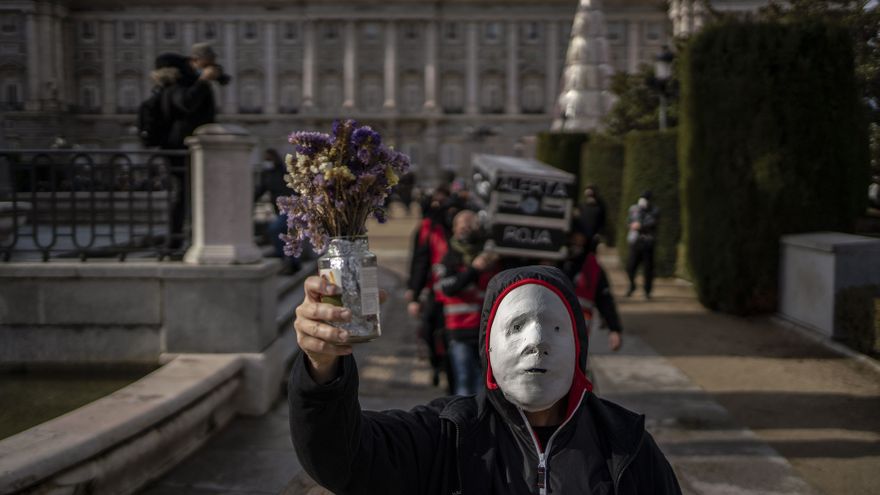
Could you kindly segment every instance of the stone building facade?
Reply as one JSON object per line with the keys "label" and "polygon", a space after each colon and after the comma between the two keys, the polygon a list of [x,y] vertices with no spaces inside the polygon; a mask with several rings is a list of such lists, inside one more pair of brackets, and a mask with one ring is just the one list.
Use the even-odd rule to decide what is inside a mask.
{"label": "stone building facade", "polygon": [[[165,52],[188,53],[193,42],[211,41],[233,83],[216,89],[220,121],[243,125],[258,138],[260,146],[286,149],[286,134],[298,129],[327,129],[334,118],[351,117],[372,125],[384,133],[387,140],[412,156],[418,175],[431,181],[443,168],[464,171],[471,150],[513,154],[522,146],[521,137],[550,129],[577,0],[387,0],[308,0],[290,1],[134,0],[123,3],[103,0],[5,0],[0,9],[0,148],[46,148],[59,136],[85,148],[137,148],[135,127],[137,107],[151,89],[150,73],[156,55]],[[635,71],[641,63],[650,63],[672,35],[673,21],[661,0],[605,0],[604,5],[612,63],[615,70]]]}

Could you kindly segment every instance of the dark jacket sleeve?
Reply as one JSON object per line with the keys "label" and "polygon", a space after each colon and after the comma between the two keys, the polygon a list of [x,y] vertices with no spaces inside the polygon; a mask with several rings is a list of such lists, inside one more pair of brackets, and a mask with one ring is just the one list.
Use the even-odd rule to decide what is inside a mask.
{"label": "dark jacket sleeve", "polygon": [[617,311],[616,306],[606,274],[604,270],[600,269],[599,279],[597,284],[596,299],[596,308],[610,331],[622,332],[622,325]]}
{"label": "dark jacket sleeve", "polygon": [[675,495],[681,495],[682,492],[673,469],[655,442],[652,436],[646,432],[644,441],[635,461],[638,466],[637,474],[638,480],[638,494]]}
{"label": "dark jacket sleeve", "polygon": [[308,474],[320,484],[338,495],[355,494],[399,494],[426,493],[434,457],[446,454],[440,446],[440,407],[434,404],[415,408],[411,411],[362,412],[358,400],[358,379],[356,363],[352,355],[342,358],[339,377],[327,384],[317,385],[307,371],[303,354],[299,353],[294,360],[288,389],[290,431],[296,453],[301,464]]}
{"label": "dark jacket sleeve", "polygon": [[428,284],[431,268],[430,257],[430,243],[426,241],[424,242],[419,242],[422,234],[420,230],[416,230],[412,240],[413,252],[410,270],[408,289],[412,290],[416,299],[424,287]]}
{"label": "dark jacket sleeve", "polygon": [[443,293],[448,296],[452,296],[456,294],[478,279],[480,272],[472,266],[468,266],[464,271],[459,270],[462,264],[459,257],[450,252],[444,258],[442,263],[444,268],[444,273],[438,282],[438,286]]}

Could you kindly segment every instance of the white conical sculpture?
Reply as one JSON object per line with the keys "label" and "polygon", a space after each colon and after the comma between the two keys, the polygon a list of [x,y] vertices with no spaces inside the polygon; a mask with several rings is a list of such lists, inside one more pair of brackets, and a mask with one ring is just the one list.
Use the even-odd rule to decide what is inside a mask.
{"label": "white conical sculpture", "polygon": [[613,69],[610,64],[610,60],[602,0],[581,0],[575,16],[562,79],[562,89],[557,102],[556,118],[553,123],[552,130],[589,131],[600,127],[602,119],[614,103],[615,97],[609,90]]}

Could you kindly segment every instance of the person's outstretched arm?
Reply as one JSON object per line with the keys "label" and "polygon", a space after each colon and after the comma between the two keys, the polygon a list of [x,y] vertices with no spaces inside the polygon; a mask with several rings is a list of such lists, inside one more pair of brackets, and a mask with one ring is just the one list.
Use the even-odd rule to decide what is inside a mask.
{"label": "person's outstretched arm", "polygon": [[342,308],[320,302],[321,295],[334,295],[339,289],[323,279],[313,276],[305,281],[305,301],[297,308],[295,326],[301,353],[294,359],[289,386],[290,423],[291,435],[298,458],[304,469],[319,483],[337,494],[415,494],[424,492],[435,457],[449,454],[440,444],[441,421],[439,417],[439,405],[416,408],[409,412],[393,411],[384,413],[362,412],[358,400],[358,375],[351,345],[347,343],[348,332],[332,325],[350,319],[350,312]]}

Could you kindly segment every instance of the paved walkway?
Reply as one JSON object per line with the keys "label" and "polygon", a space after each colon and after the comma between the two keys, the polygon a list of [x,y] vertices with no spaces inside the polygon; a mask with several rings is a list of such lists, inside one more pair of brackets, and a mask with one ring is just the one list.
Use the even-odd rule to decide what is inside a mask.
{"label": "paved walkway", "polygon": [[[601,257],[610,274],[625,324],[625,343],[621,353],[609,354],[601,335],[591,343],[591,365],[600,394],[648,415],[648,425],[675,468],[685,493],[714,495],[757,494],[874,494],[880,483],[880,378],[875,370],[834,353],[799,334],[764,319],[750,320],[709,313],[699,306],[689,285],[677,280],[660,280],[652,300],[622,297],[626,285],[613,255]],[[324,495],[302,472],[288,440],[286,404],[282,398],[272,412],[260,418],[239,418],[198,452],[144,492],[151,495],[265,494]],[[361,405],[369,409],[407,408],[438,396],[442,391],[431,386],[428,363],[419,357],[420,345],[403,306],[401,273],[406,265],[406,248],[415,220],[405,218],[371,230],[371,249],[380,256],[380,283],[390,291],[391,298],[383,307],[383,338],[357,348],[361,377]]]}

